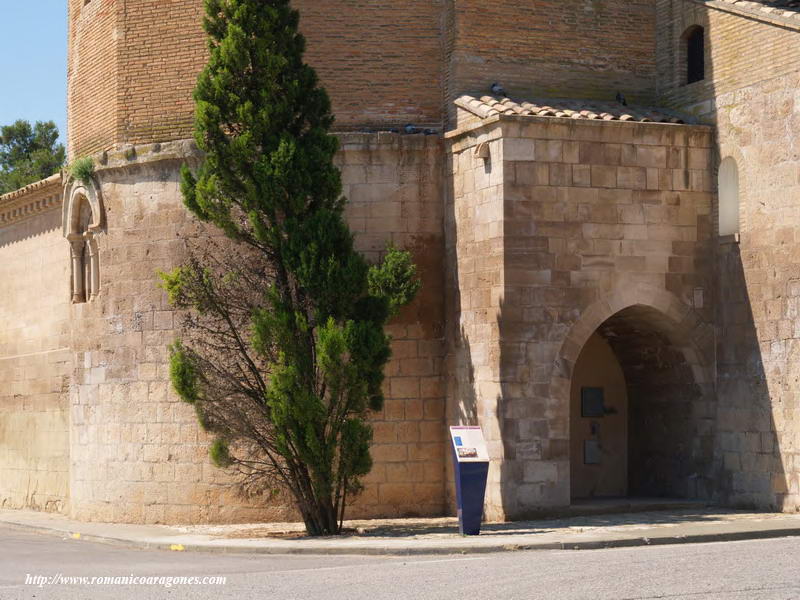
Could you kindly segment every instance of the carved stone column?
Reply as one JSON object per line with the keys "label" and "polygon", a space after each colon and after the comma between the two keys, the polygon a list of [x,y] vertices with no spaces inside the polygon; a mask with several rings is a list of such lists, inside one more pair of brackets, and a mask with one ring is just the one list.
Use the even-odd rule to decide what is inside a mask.
{"label": "carved stone column", "polygon": [[84,244],[83,238],[70,241],[72,265],[72,303],[81,303],[85,301],[86,296],[84,286],[84,271],[83,266]]}
{"label": "carved stone column", "polygon": [[99,255],[97,243],[93,236],[88,239],[87,246],[89,254],[89,258],[90,288],[89,293],[91,301],[95,299],[99,291]]}

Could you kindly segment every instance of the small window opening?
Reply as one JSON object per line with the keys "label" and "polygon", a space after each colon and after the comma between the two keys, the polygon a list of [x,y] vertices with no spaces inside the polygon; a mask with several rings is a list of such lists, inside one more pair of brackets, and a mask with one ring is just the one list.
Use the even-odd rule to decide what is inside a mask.
{"label": "small window opening", "polygon": [[694,26],[685,34],[687,69],[687,83],[690,84],[705,79],[705,57],[704,28],[700,26]]}
{"label": "small window opening", "polygon": [[728,156],[720,164],[718,176],[719,228],[719,235],[724,236],[740,233],[740,198],[738,166],[734,158]]}

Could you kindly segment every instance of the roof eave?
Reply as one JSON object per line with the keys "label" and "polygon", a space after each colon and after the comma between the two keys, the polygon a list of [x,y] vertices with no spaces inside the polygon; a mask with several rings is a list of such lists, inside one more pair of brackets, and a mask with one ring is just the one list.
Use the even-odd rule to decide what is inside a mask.
{"label": "roof eave", "polygon": [[499,122],[534,123],[543,125],[554,124],[594,127],[602,126],[607,127],[676,127],[685,130],[708,131],[713,129],[712,125],[702,124],[656,122],[586,119],[576,119],[565,117],[556,117],[548,116],[544,117],[529,115],[505,115],[497,114],[482,120],[470,123],[445,133],[444,139],[451,142],[481,129],[489,127]]}

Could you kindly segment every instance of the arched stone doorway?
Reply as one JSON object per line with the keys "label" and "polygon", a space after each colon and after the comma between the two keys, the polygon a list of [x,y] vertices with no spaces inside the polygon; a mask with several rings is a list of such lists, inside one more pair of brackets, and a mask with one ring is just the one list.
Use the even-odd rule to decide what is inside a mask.
{"label": "arched stone doorway", "polygon": [[565,346],[564,367],[569,379],[570,447],[570,499],[635,496],[642,497],[707,498],[713,457],[713,423],[715,408],[713,389],[703,351],[709,333],[692,310],[665,292],[645,303],[603,302],[586,312],[573,330]]}

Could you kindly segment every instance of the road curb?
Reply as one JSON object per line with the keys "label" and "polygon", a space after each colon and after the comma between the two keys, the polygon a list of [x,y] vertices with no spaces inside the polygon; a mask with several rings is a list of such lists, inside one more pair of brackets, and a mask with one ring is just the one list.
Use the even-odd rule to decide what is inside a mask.
{"label": "road curb", "polygon": [[417,540],[403,544],[379,544],[368,546],[347,546],[346,541],[340,546],[315,547],[301,542],[245,546],[215,543],[187,543],[179,538],[172,540],[156,541],[73,532],[62,529],[0,520],[1,524],[16,529],[57,536],[78,541],[86,541],[136,549],[229,554],[322,555],[407,556],[484,554],[507,552],[558,550],[591,550],[679,544],[753,540],[800,536],[800,528],[784,528],[714,532],[685,535],[673,535],[568,541],[483,544],[458,543],[427,545]]}

